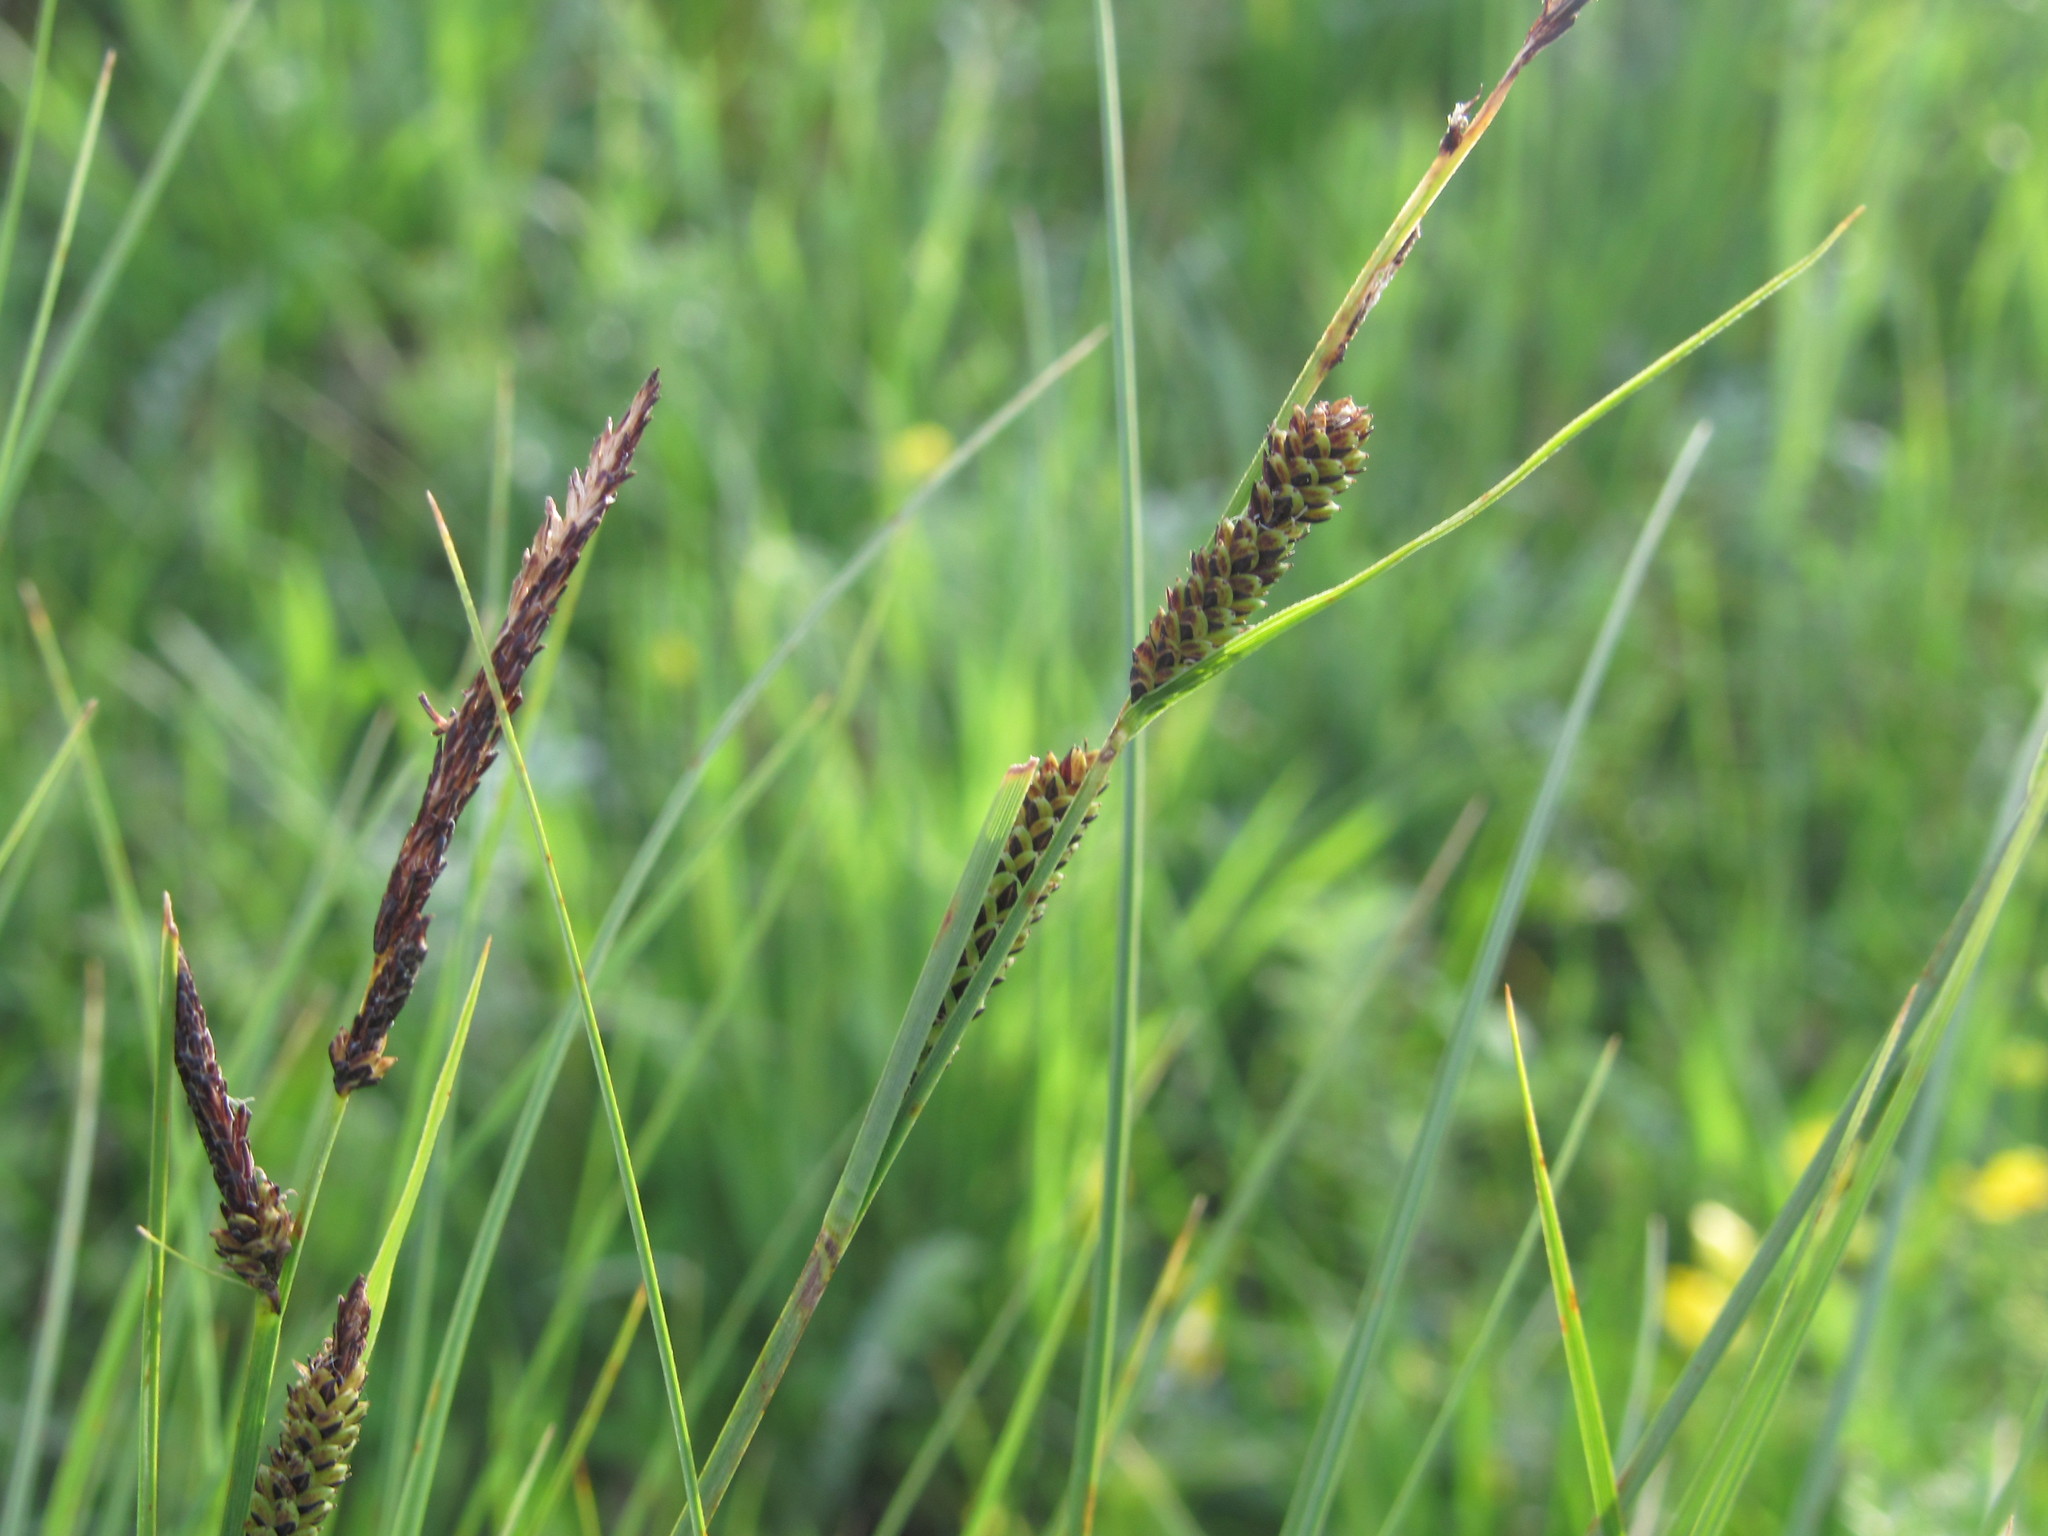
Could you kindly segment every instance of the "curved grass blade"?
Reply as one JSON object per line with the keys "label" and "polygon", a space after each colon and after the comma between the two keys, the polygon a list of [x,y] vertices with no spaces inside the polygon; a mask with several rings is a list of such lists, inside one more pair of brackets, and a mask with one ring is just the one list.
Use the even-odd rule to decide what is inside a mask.
{"label": "curved grass blade", "polygon": [[102,1077],[105,1011],[104,986],[95,961],[87,970],[80,1038],[78,1083],[42,1305],[36,1329],[26,1396],[21,1410],[16,1448],[0,1513],[0,1536],[22,1536],[37,1475],[58,1363],[69,1315],[92,1165]]}
{"label": "curved grass blade", "polygon": [[[1082,1536],[1092,1533],[1115,1365],[1132,1137],[1132,1074],[1139,1001],[1144,831],[1144,776],[1142,744],[1134,740],[1125,753],[1114,982],[1105,1088],[1105,1130],[1094,1295],[1083,1367],[1069,1501],[1080,1508]],[[1134,650],[1147,625],[1139,424],[1128,210],[1114,0],[1095,0],[1099,100],[1109,255],[1113,371],[1122,528],[1128,595],[1126,642]]]}
{"label": "curved grass blade", "polygon": [[[115,62],[115,53],[107,50],[91,100],[52,251],[46,267],[43,287],[26,341],[4,430],[0,430],[0,486],[12,481],[28,401],[46,343],[104,113]],[[10,501],[0,501],[0,538],[4,538]]]}
{"label": "curved grass blade", "polygon": [[1997,1532],[2011,1533],[2014,1528],[2011,1523],[2021,1489],[2021,1480],[2032,1452],[2038,1445],[2048,1427],[2048,1377],[2044,1377],[2034,1395],[2024,1419],[2011,1470],[1987,1506],[1985,1514],[1978,1528],[1980,1536],[1991,1536]]}
{"label": "curved grass blade", "polygon": [[1135,732],[1166,709],[1283,634],[1458,529],[1493,506],[1602,417],[1756,309],[1815,265],[1864,211],[1858,207],[1813,250],[1570,420],[1500,481],[1475,500],[1346,580],[1288,607],[1233,636],[1205,658],[1176,674],[1172,680],[1147,694],[1124,713],[1125,729]]}
{"label": "curved grass blade", "polygon": [[555,1437],[556,1426],[551,1423],[544,1427],[513,1494],[500,1529],[500,1536],[512,1536],[517,1530],[533,1487]]}
{"label": "curved grass blade", "polygon": [[1477,1039],[1477,1023],[1483,1002],[1491,996],[1509,939],[1518,923],[1527,889],[1554,822],[1570,768],[1625,624],[1663,532],[1705,448],[1712,429],[1702,421],[1688,437],[1636,541],[1580,676],[1470,973],[1419,1134],[1405,1164],[1384,1239],[1347,1345],[1336,1387],[1322,1412],[1282,1529],[1282,1536],[1319,1536],[1324,1529],[1378,1345],[1413,1244],[1421,1209]]}
{"label": "curved grass blade", "polygon": [[[593,997],[537,797],[495,666],[486,663],[481,670],[497,708],[499,723],[531,820],[531,825],[547,877],[551,901],[583,1011],[586,1039],[593,1061],[648,1300],[683,1478],[691,1530],[701,1536],[706,1528],[679,1373],[660,1288],[660,1277],[639,1193],[621,1109],[609,1065]],[[478,653],[489,656],[489,641],[483,629],[450,532],[437,504],[430,495],[429,503]]]}
{"label": "curved grass blade", "polygon": [[[1524,1275],[1541,1235],[1540,1212],[1532,1212],[1519,1238],[1507,1268],[1496,1287],[1480,1325],[1414,1457],[1401,1486],[1379,1528],[1379,1536],[1393,1536],[1413,1502],[1472,1380],[1477,1376]],[[1611,1037],[1603,1050],[1574,1110],[1556,1162],[1555,1187],[1564,1188],[1618,1055],[1619,1037]]]}
{"label": "curved grass blade", "polygon": [[158,145],[85,289],[77,310],[61,335],[49,369],[32,397],[13,457],[0,480],[0,538],[4,533],[27,471],[51,425],[138,239],[182,154],[240,32],[255,7],[255,0],[237,0],[221,17]]}
{"label": "curved grass blade", "polygon": [[1633,1447],[1641,1433],[1646,1416],[1661,1330],[1661,1311],[1668,1270],[1668,1230],[1662,1216],[1652,1214],[1646,1224],[1642,1302],[1631,1367],[1630,1384],[1616,1445],[1624,1457]]}
{"label": "curved grass blade", "polygon": [[1558,1213],[1528,1078],[1522,1043],[1511,992],[1505,994],[1506,1011],[1531,1158],[1552,1289],[1564,1342],[1567,1367],[1597,1525],[1607,1536],[1619,1536],[1618,1488],[1578,1296]]}

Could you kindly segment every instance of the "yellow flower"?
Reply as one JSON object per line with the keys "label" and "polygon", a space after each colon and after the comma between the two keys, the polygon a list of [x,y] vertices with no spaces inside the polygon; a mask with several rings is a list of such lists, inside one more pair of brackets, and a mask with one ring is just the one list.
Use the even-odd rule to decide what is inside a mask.
{"label": "yellow flower", "polygon": [[1728,1286],[1738,1281],[1755,1253],[1758,1241],[1754,1228],[1739,1214],[1721,1202],[1707,1201],[1695,1205],[1689,1214],[1688,1223],[1695,1252],[1702,1266]]}
{"label": "yellow flower", "polygon": [[1963,1203],[1980,1222],[2004,1224],[2048,1209],[2048,1150],[2032,1145],[2010,1148],[1993,1156],[1967,1183],[1963,1192]]}
{"label": "yellow flower", "polygon": [[1730,1295],[1732,1286],[1720,1277],[1689,1265],[1675,1264],[1668,1268],[1663,1296],[1663,1323],[1668,1334],[1686,1350],[1695,1349],[1704,1341]]}
{"label": "yellow flower", "polygon": [[1223,1300],[1221,1290],[1211,1285],[1193,1298],[1177,1320],[1168,1338],[1167,1365],[1174,1373],[1196,1384],[1208,1384],[1220,1373],[1223,1362],[1221,1345],[1218,1336]]}
{"label": "yellow flower", "polygon": [[908,426],[895,433],[887,445],[884,464],[885,478],[893,486],[907,486],[919,482],[939,467],[953,451],[954,443],[950,433],[941,425],[930,422],[920,422]]}

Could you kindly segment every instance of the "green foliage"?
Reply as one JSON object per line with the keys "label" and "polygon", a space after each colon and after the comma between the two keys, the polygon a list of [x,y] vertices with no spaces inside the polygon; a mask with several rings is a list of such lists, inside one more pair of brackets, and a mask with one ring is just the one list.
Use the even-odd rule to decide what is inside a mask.
{"label": "green foliage", "polygon": [[[668,1531],[684,1506],[665,1374],[644,1328],[612,1364],[643,1264],[656,1278],[699,1449],[738,1393],[851,1144],[1005,765],[1099,732],[1125,694],[1129,577],[1109,347],[1062,359],[1111,315],[1094,14],[1089,2],[444,0],[19,6],[0,45],[19,236],[1,208],[0,373],[12,380],[82,177],[40,367],[0,480],[0,1457],[28,1436],[28,1528],[62,1533],[223,1529],[241,1447],[275,1433],[271,1359],[306,1357],[397,1211],[357,1472],[328,1530]],[[1308,1448],[1590,636],[1641,510],[1702,417],[1719,429],[1650,569],[1500,957],[1539,1033],[1529,1087],[1560,1127],[1611,1036],[1620,1054],[1556,1194],[1610,1407],[1635,1355],[1644,1231],[1674,1232],[1667,1297],[1727,1291],[1690,1214],[1716,1201],[1766,1235],[1970,888],[2040,688],[2048,36],[2026,5],[1601,0],[1518,81],[1323,393],[1373,409],[1373,462],[1304,547],[1297,596],[1363,570],[1471,503],[1588,404],[1868,206],[1825,264],[1622,406],[1457,536],[1231,669],[1148,730],[1121,1373],[1148,1286],[1195,1194],[1229,1242],[1201,1240],[1101,1461],[1099,1529],[1271,1532]],[[1116,841],[1101,827],[886,1173],[712,1529],[1044,1529],[1075,1453],[1116,988]],[[1622,1475],[1624,1506],[1775,1529],[1827,1441],[1816,1530],[1969,1528],[2046,1509],[2043,1216],[1989,1159],[2044,1144],[2039,873],[1989,929],[1917,1193],[1882,1264],[1856,1221],[1790,1236],[1683,1419],[1659,1420],[1697,1321],[1675,1304],[1644,1371],[1662,1482]],[[1445,116],[1522,39],[1534,4],[1125,0],[1118,4],[1145,592],[1186,570],[1331,311],[1418,179]],[[160,1147],[154,1219],[156,891],[189,930],[230,1080],[254,1088],[259,1162],[308,1199],[331,1120],[320,1047],[361,994],[376,903],[432,744],[407,700],[465,677],[468,638],[420,493],[431,487],[473,572],[503,574],[607,412],[659,365],[668,397],[530,683],[522,748],[576,931],[618,1114],[573,1046],[586,1023],[526,808],[502,763],[457,836],[400,1062],[335,1139],[281,1329],[254,1341],[238,1294],[133,1234],[204,1253],[206,1176],[190,1145]],[[1418,1207],[1406,1279],[1333,1468],[1332,1525],[1373,1529],[1406,1483],[1441,1402],[1459,1392],[1403,1529],[1580,1531],[1591,1514],[1550,1299],[1526,1279],[1464,1376],[1532,1204],[1514,1068],[1489,1014]],[[48,1406],[24,1426],[38,1314],[66,1238],[83,975],[100,961],[110,1022],[91,1178]],[[1408,898],[1475,798],[1492,810],[1440,906],[1404,926]],[[629,1142],[646,1222],[629,1243],[612,1132]],[[493,938],[458,1079],[436,1073]]]}

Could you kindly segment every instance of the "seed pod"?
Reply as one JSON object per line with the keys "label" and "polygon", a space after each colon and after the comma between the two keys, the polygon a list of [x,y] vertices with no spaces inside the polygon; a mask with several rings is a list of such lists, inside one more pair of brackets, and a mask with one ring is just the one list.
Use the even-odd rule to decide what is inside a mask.
{"label": "seed pod", "polygon": [[[419,810],[400,847],[374,927],[372,973],[360,1010],[351,1025],[332,1040],[329,1052],[337,1095],[379,1082],[394,1061],[382,1053],[389,1034],[410,995],[427,952],[428,898],[446,863],[446,853],[458,819],[496,757],[501,727],[488,679],[479,668],[452,717],[441,717],[422,696],[439,740]],[[658,373],[642,385],[622,423],[608,426],[594,443],[587,468],[570,476],[564,512],[549,497],[541,529],[523,558],[491,657],[508,711],[517,713],[524,675],[543,647],[545,632],[583,552],[631,471],[631,460],[659,394]]]}
{"label": "seed pod", "polygon": [[316,1531],[326,1520],[350,1471],[350,1462],[368,1406],[362,1395],[367,1370],[364,1357],[370,1318],[365,1279],[359,1275],[350,1290],[339,1299],[334,1332],[310,1361],[294,1364],[299,1376],[287,1393],[282,1433],[266,1464],[258,1469],[243,1536],[285,1536]]}
{"label": "seed pod", "polygon": [[[1001,927],[1037,870],[1038,863],[1099,754],[1083,746],[1071,750],[1063,758],[1053,754],[1031,759],[1032,777],[1006,843],[976,915],[968,940],[919,1059],[917,1075],[922,1075],[956,1005],[964,995],[976,970],[997,940]],[[1079,830],[1062,853],[990,985],[991,994],[1023,948],[1062,877],[1065,865],[1097,811],[1092,802],[1083,815]],[[986,1006],[987,993],[975,1016]]]}
{"label": "seed pod", "polygon": [[216,1251],[232,1272],[267,1297],[275,1311],[279,1308],[278,1279],[300,1227],[286,1205],[286,1197],[254,1162],[249,1139],[250,1113],[248,1104],[227,1094],[203,1006],[181,945],[178,951],[173,1043],[174,1063],[221,1198],[220,1208],[225,1225],[212,1233]]}
{"label": "seed pod", "polygon": [[1222,519],[1210,541],[1191,556],[1189,575],[1167,589],[1163,605],[1131,656],[1130,697],[1135,701],[1218,648],[1263,605],[1267,591],[1290,567],[1293,547],[1319,522],[1327,520],[1366,462],[1365,442],[1372,430],[1371,414],[1348,398],[1296,409],[1286,426],[1271,429],[1244,514]]}

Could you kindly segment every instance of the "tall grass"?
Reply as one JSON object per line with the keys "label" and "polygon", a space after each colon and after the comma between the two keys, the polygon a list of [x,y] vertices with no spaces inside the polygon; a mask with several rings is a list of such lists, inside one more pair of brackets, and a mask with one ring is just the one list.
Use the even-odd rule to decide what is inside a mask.
{"label": "tall grass", "polygon": [[[2032,928],[2038,888],[1995,803],[2037,691],[2033,431],[2042,39],[2019,12],[1660,3],[1374,12],[1326,4],[1168,7],[1106,6],[437,7],[427,14],[128,1],[0,37],[16,171],[0,214],[0,335],[21,378],[0,479],[0,563],[29,588],[25,622],[0,629],[0,1010],[13,1197],[0,1205],[5,1530],[235,1529],[283,1408],[276,1358],[347,1363],[333,1298],[363,1274],[370,1406],[331,1529],[632,1533],[693,1524],[691,1419],[713,1530],[1280,1529],[1284,1523],[1557,1530],[1593,1519],[1570,1392],[1605,1400],[1628,1515],[1706,1533],[1791,1508],[1823,1530],[1871,1509],[1968,1529],[2039,1502]],[[435,485],[492,620],[519,523],[637,373],[659,362],[670,394],[626,502],[569,592],[517,718],[519,769],[485,786],[455,839],[393,1084],[338,1115],[318,1047],[373,982],[364,941],[426,766],[425,728],[398,708],[478,662],[417,495]],[[1266,609],[1126,711],[1129,581],[1214,579],[1184,554],[1253,498],[1262,432],[1343,394],[1374,408],[1373,462]],[[205,1270],[212,1201],[175,1100],[144,892],[176,889],[232,1093],[255,1093],[254,1154],[316,1219],[279,1280],[300,1301],[276,1323]],[[1639,508],[1703,414],[1721,431],[1601,657],[1602,704],[1564,714]],[[968,929],[1016,833],[1002,765],[1086,737],[1099,747],[961,969]],[[1535,1288],[1524,1106],[1547,1137],[1584,1092],[1547,1228],[1586,1306],[1569,1358]],[[1694,330],[1865,202],[1854,236],[1737,331]],[[1707,1199],[1763,1232],[1747,1276],[1682,1237]],[[108,971],[103,1103],[89,1135],[80,976]],[[1867,1254],[1856,1230],[1898,1143],[1918,1192]],[[1122,787],[1035,927],[1062,853],[1112,771]],[[1504,978],[1526,1011],[1527,1101],[1492,1004]],[[1678,1233],[1664,1289],[1640,1293],[1651,1217]],[[1714,1327],[1679,1304],[1718,1284]]]}

